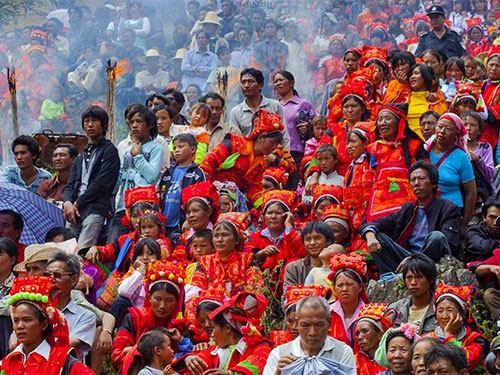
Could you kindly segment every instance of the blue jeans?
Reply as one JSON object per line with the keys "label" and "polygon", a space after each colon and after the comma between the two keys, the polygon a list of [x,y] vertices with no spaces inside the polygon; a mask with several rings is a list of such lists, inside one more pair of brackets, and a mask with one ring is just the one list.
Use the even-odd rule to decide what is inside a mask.
{"label": "blue jeans", "polygon": [[[394,272],[402,260],[413,254],[413,253],[401,246],[386,234],[382,233],[377,233],[376,236],[381,245],[381,250],[377,253],[372,253],[373,258],[381,274],[388,272]],[[440,232],[436,231],[432,231],[425,237],[423,245],[419,252],[427,255],[437,263],[443,255],[451,255],[451,251],[446,237]]]}

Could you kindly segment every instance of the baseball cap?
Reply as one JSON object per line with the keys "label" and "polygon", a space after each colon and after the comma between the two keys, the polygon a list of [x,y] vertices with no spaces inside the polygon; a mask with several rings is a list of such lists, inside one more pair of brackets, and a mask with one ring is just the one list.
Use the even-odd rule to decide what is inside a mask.
{"label": "baseball cap", "polygon": [[427,9],[427,14],[428,16],[435,15],[440,15],[445,16],[445,14],[444,10],[441,6],[437,5],[433,5],[433,6]]}

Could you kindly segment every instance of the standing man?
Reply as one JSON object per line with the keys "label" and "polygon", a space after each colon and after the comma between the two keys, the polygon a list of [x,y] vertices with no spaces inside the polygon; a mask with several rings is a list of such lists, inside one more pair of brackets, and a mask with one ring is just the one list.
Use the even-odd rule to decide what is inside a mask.
{"label": "standing man", "polygon": [[37,141],[32,137],[24,135],[21,135],[12,142],[11,148],[14,155],[16,166],[9,165],[4,168],[0,176],[0,182],[5,182],[14,184],[24,188],[34,193],[37,191],[40,183],[52,177],[52,175],[48,172],[35,166],[36,160],[38,159],[40,152],[40,147]]}
{"label": "standing man", "polygon": [[221,122],[224,109],[225,101],[223,97],[217,93],[211,92],[200,98],[200,102],[208,105],[211,110],[211,115],[209,120],[205,127],[210,136],[210,140],[207,152],[212,151],[217,145],[221,143],[226,135],[230,133],[236,135],[241,136],[241,131],[235,126]]}
{"label": "standing man", "polygon": [[90,106],[82,115],[82,126],[89,139],[89,143],[84,150],[76,159],[71,169],[69,179],[64,192],[64,215],[69,227],[78,239],[78,250],[86,249],[96,244],[100,232],[111,210],[111,197],[118,178],[120,167],[120,161],[117,149],[110,140],[105,138],[109,120],[107,112],[98,106]]}
{"label": "standing man", "polygon": [[418,46],[414,54],[420,57],[425,50],[431,49],[445,53],[448,58],[453,57],[460,57],[466,54],[466,50],[462,44],[460,36],[455,31],[448,29],[445,25],[445,18],[446,20],[444,9],[438,5],[434,5],[427,10],[427,15],[429,16],[432,28],[430,32],[423,34],[420,38]]}
{"label": "standing man", "polygon": [[282,131],[283,137],[283,146],[289,149],[290,143],[289,135],[286,129],[282,107],[278,101],[266,97],[261,94],[264,84],[264,76],[261,71],[253,68],[248,68],[241,71],[240,78],[241,89],[245,98],[243,102],[234,107],[231,111],[230,118],[230,124],[238,127],[242,134],[247,137],[251,135],[254,129],[252,119],[255,113],[260,109],[264,109],[269,112],[276,114],[280,116],[284,127]]}
{"label": "standing man", "polygon": [[68,181],[71,168],[75,159],[78,155],[78,151],[74,145],[67,143],[69,144],[58,144],[53,152],[52,159],[52,164],[57,175],[45,181],[41,182],[36,192],[37,194],[51,203],[56,204],[64,200],[64,190]]}

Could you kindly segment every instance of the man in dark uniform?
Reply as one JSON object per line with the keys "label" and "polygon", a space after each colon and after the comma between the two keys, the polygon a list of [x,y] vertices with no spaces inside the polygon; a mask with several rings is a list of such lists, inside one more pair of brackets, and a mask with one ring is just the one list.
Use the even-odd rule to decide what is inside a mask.
{"label": "man in dark uniform", "polygon": [[461,42],[460,36],[456,32],[445,27],[445,14],[444,10],[441,6],[435,5],[426,10],[429,17],[433,29],[429,32],[422,35],[420,38],[418,46],[415,52],[415,55],[420,57],[423,52],[428,49],[436,50],[445,53],[448,58],[454,56],[460,57],[466,54],[466,52]]}

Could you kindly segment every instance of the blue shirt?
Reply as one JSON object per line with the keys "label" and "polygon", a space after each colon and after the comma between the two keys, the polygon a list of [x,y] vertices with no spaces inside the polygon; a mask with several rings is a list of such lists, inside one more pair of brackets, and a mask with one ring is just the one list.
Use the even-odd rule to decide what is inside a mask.
{"label": "blue shirt", "polygon": [[190,166],[182,167],[178,166],[174,168],[169,188],[166,192],[165,199],[165,204],[163,214],[167,219],[165,223],[165,227],[175,227],[179,225],[181,202],[181,191],[182,181],[187,170]]}
{"label": "blue shirt", "polygon": [[[439,188],[442,198],[450,200],[455,203],[458,207],[462,208],[464,206],[460,188],[462,184],[469,182],[475,179],[473,169],[468,155],[462,150],[457,148],[447,156],[447,157],[441,164],[438,169],[439,175]],[[444,155],[444,153],[436,155],[432,149],[430,152],[430,160],[435,166]]]}
{"label": "blue shirt", "polygon": [[[202,54],[201,54],[199,50],[194,50],[192,51],[187,51],[183,57],[181,69],[183,73],[181,84],[184,90],[190,85],[195,84],[204,92],[207,90],[207,79],[211,71],[217,67],[218,60],[216,55],[213,53],[208,51]],[[199,67],[201,71],[199,73],[194,69]]]}
{"label": "blue shirt", "polygon": [[14,184],[24,188],[31,192],[36,193],[39,186],[40,182],[47,180],[52,177],[51,173],[39,168],[35,167],[38,173],[37,177],[30,185],[26,185],[20,174],[20,169],[15,165],[7,165],[3,170],[0,176],[0,182],[5,182]]}
{"label": "blue shirt", "polygon": [[425,211],[420,205],[417,209],[414,227],[412,232],[408,240],[408,243],[410,247],[410,251],[413,253],[419,253],[424,243],[425,238],[428,234],[428,222]]}

